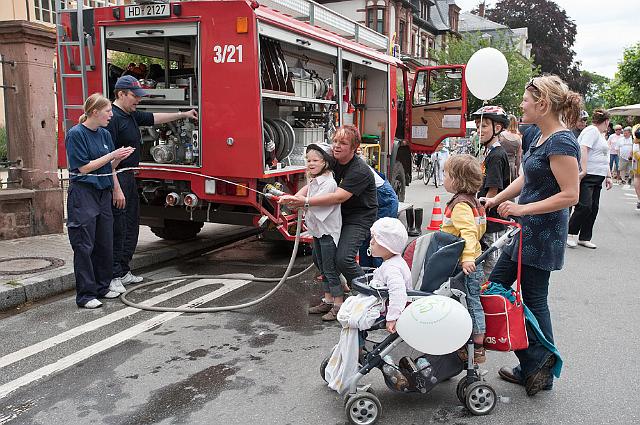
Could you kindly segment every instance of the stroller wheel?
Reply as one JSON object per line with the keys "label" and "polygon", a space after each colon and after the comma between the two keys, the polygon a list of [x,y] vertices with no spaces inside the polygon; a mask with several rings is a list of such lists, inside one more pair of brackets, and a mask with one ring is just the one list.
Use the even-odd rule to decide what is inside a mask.
{"label": "stroller wheel", "polygon": [[494,409],[497,400],[495,392],[491,386],[484,382],[478,381],[470,384],[465,391],[465,404],[468,410],[473,414],[478,416],[483,415],[487,415]]}
{"label": "stroller wheel", "polygon": [[357,425],[371,425],[377,422],[382,414],[381,404],[377,396],[369,392],[359,392],[348,398],[345,407],[345,412],[350,424]]}
{"label": "stroller wheel", "polygon": [[325,373],[326,368],[330,359],[330,357],[328,356],[321,362],[320,369],[320,374],[322,379],[326,382]]}
{"label": "stroller wheel", "polygon": [[457,385],[456,392],[457,397],[461,404],[466,406],[465,393],[466,390],[469,385],[468,377],[464,375],[459,381]]}

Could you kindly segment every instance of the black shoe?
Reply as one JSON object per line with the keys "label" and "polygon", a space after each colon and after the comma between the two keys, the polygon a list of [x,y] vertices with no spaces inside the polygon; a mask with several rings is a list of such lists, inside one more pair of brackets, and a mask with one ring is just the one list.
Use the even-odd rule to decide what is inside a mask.
{"label": "black shoe", "polygon": [[543,365],[542,367],[526,379],[525,384],[526,392],[528,396],[532,396],[536,394],[540,391],[544,389],[547,385],[552,376],[551,370],[555,363],[556,359],[553,354]]}

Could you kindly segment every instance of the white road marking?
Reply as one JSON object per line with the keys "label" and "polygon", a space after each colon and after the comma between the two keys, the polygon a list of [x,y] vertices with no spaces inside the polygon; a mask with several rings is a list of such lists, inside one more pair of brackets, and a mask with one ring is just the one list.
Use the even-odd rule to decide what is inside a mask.
{"label": "white road marking", "polygon": [[[68,330],[50,338],[1,357],[0,358],[0,369],[50,348],[54,347],[69,340],[107,325],[113,322],[143,311],[132,307],[127,307],[95,320],[74,328]],[[168,300],[174,297],[198,288],[212,284],[212,280],[198,280],[166,293],[141,302],[142,305],[152,306]],[[178,283],[185,280],[179,280]],[[214,283],[222,283],[217,281]],[[222,282],[228,282],[227,280]]]}
{"label": "white road marking", "polygon": [[[141,323],[76,352],[57,361],[0,386],[0,400],[18,389],[52,374],[59,372],[65,369],[119,344],[139,334],[164,323],[183,314],[176,312],[163,313],[153,318]],[[217,298],[243,286],[251,282],[250,280],[224,281],[217,282],[213,280],[207,280],[208,284],[215,283],[225,283],[225,286],[179,307],[196,307]]]}

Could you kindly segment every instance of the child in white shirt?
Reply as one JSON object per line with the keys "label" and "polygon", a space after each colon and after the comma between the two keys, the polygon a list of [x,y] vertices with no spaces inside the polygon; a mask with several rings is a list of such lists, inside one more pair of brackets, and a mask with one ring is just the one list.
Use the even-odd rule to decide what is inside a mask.
{"label": "child in white shirt", "polygon": [[374,271],[372,279],[370,283],[372,287],[387,287],[389,296],[386,312],[386,330],[393,334],[396,330],[396,322],[407,303],[407,289],[412,289],[411,282],[411,272],[406,262],[401,255],[408,240],[408,235],[404,226],[397,218],[384,217],[377,220],[371,228],[371,237],[370,248],[372,256],[381,258],[384,260],[381,266]]}
{"label": "child in white shirt", "polygon": [[[326,321],[335,320],[338,311],[344,300],[344,292],[336,266],[336,253],[342,225],[341,204],[326,206],[308,206],[305,213],[305,223],[308,231],[313,237],[313,259],[323,277],[324,298],[320,304],[309,308],[308,313],[313,314],[323,314],[322,319]],[[306,195],[307,199],[316,195],[335,192],[337,184],[333,176],[332,167],[334,159],[331,154],[331,146],[324,143],[307,145],[306,152],[308,188]]]}

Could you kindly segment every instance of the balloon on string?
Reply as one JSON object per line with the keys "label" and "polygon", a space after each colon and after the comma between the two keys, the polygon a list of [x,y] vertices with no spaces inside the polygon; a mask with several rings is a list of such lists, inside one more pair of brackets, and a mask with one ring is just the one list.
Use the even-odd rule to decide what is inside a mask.
{"label": "balloon on string", "polygon": [[504,55],[498,50],[494,48],[484,48],[475,52],[471,57],[467,63],[465,73],[465,78],[468,89],[476,98],[486,101],[495,97],[501,92],[507,82],[509,70],[507,61]]}
{"label": "balloon on string", "polygon": [[450,298],[438,295],[433,295],[420,298],[412,303],[401,313],[396,325],[396,329],[401,338],[411,347],[426,354],[441,355],[452,353],[466,344],[471,334],[472,328],[471,318],[466,308],[460,303]]}

